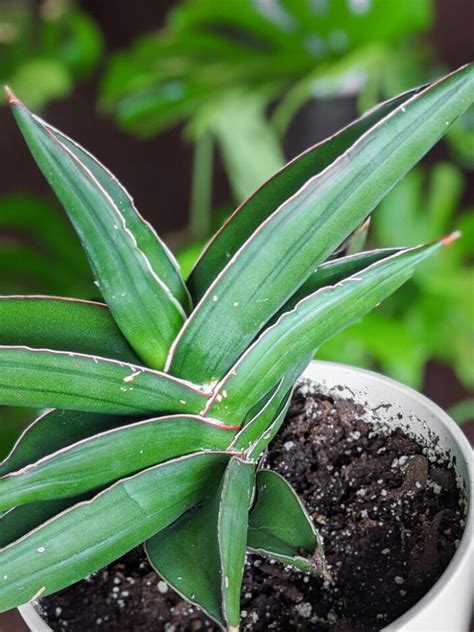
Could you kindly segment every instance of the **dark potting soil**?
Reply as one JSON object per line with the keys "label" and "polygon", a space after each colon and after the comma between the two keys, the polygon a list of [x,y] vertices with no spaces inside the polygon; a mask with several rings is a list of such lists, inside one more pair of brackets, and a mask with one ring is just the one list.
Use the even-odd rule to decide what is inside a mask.
{"label": "dark potting soil", "polygon": [[[463,531],[463,506],[455,475],[447,456],[441,456],[434,445],[426,446],[387,424],[368,423],[366,411],[352,401],[314,394],[312,385],[304,382],[296,392],[286,421],[266,458],[266,465],[281,473],[301,495],[324,540],[326,554],[334,584],[292,570],[253,555],[248,558],[242,591],[242,629],[254,632],[266,630],[301,630],[355,632],[379,630],[415,604],[439,578],[453,555]],[[48,620],[54,631],[161,632],[217,630],[216,625],[178,595],[154,573],[139,547],[89,578],[40,601]]]}

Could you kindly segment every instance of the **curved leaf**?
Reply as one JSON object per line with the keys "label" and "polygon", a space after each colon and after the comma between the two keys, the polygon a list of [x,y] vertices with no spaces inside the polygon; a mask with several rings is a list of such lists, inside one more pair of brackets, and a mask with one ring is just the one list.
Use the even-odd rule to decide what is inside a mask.
{"label": "curved leaf", "polygon": [[251,504],[255,478],[255,465],[232,456],[226,469],[223,480],[217,527],[219,549],[221,566],[222,611],[230,630],[238,629],[240,621],[240,594],[243,576],[245,559],[249,509]]}
{"label": "curved leaf", "polygon": [[226,265],[230,259],[259,226],[266,219],[282,204],[293,195],[311,178],[327,167],[374,125],[403,103],[420,91],[413,90],[381,104],[351,124],[332,136],[306,150],[287,164],[266,182],[237,209],[215,235],[203,251],[189,277],[187,284],[195,300],[199,300],[217,275]]}
{"label": "curved leaf", "polygon": [[188,512],[178,521],[148,540],[145,546],[148,557],[155,570],[167,580],[170,585],[188,600],[196,604],[221,625],[226,621],[232,629],[237,629],[240,618],[240,593],[245,555],[249,507],[255,478],[255,466],[236,457],[232,457],[227,467],[219,489],[201,506]]}
{"label": "curved leaf", "polygon": [[106,305],[96,302],[65,298],[38,296],[0,296],[0,345],[21,345],[39,348],[47,348],[65,351],[73,351],[107,357],[137,363],[138,359],[112,318]]}
{"label": "curved leaf", "polygon": [[62,410],[49,410],[41,415],[24,430],[7,456],[0,464],[0,477],[4,475],[27,466],[50,454],[97,433],[106,431],[126,423],[131,423],[127,417]]}
{"label": "curved leaf", "polygon": [[[312,353],[324,342],[351,323],[357,321],[405,282],[411,275],[416,264],[424,260],[442,245],[438,243],[404,250],[388,258],[373,264],[361,272],[347,278],[341,283],[323,288],[301,300],[292,311],[287,312],[273,325],[264,331],[235,364],[216,389],[215,394],[208,404],[206,414],[223,420],[245,415],[252,403],[257,401],[279,380],[286,370],[300,358]],[[221,397],[225,390],[226,398]]]}
{"label": "curved leaf", "polygon": [[108,414],[137,415],[163,413],[198,413],[209,397],[192,384],[140,366],[94,356],[68,352],[35,349],[17,346],[0,346],[0,400],[6,405],[37,407],[54,407]]}
{"label": "curved leaf", "polygon": [[255,505],[250,513],[247,544],[249,549],[255,552],[272,557],[286,564],[290,564],[303,571],[317,573],[323,572],[327,575],[321,543],[311,519],[298,496],[293,489],[281,475],[269,470],[261,470],[256,473],[257,493]]}
{"label": "curved leaf", "polygon": [[379,261],[401,252],[404,248],[387,248],[358,253],[325,262],[318,267],[298,289],[276,315],[271,319],[270,323],[275,322],[281,315],[295,307],[298,302],[310,294],[328,285],[333,285]]}
{"label": "curved leaf", "polygon": [[[131,345],[142,359],[154,368],[162,368],[169,348],[185,317],[182,307],[161,277],[163,266],[155,271],[147,254],[152,240],[157,249],[161,263],[169,259],[168,255],[136,213],[129,198],[117,182],[92,157],[70,141],[59,136],[55,130],[30,113],[14,96],[10,100],[16,120],[34,157],[49,183],[63,204],[83,244],[102,293],[118,325]],[[138,237],[131,231],[138,230]],[[141,245],[147,249],[147,253],[142,250]]]}
{"label": "curved leaf", "polygon": [[160,238],[151,224],[144,219],[135,207],[133,200],[130,195],[113,174],[90,153],[69,137],[46,122],[42,121],[45,127],[52,132],[77,159],[88,168],[102,188],[111,196],[118,207],[128,227],[135,237],[137,246],[149,262],[153,272],[157,275],[186,310],[191,307],[191,299],[187,288],[181,275],[179,265],[171,251]]}
{"label": "curved leaf", "polygon": [[235,428],[218,424],[196,416],[169,416],[137,422],[98,434],[71,445],[19,470],[0,477],[0,511],[35,501],[74,496],[102,487],[128,475],[173,458],[201,450],[225,450],[233,438]]}
{"label": "curved leaf", "polygon": [[289,289],[295,290],[304,282],[318,264],[322,262],[346,236],[352,232],[394,185],[426,152],[437,141],[447,128],[470,104],[474,96],[474,67],[465,67],[412,97],[376,124],[320,174],[315,176],[265,220],[234,256],[208,289],[175,340],[166,365],[170,372],[196,382],[207,383],[221,378],[265,324],[289,298]]}
{"label": "curved leaf", "polygon": [[228,457],[220,453],[209,454],[202,453],[184,457],[158,465],[114,484],[88,501],[77,504],[43,524],[20,539],[0,550],[0,613],[41,595],[45,596],[72,584],[116,559],[176,520],[188,509],[208,496],[222,476]]}
{"label": "curved leaf", "polygon": [[162,577],[181,595],[188,601],[198,606],[210,617],[224,627],[225,623],[222,613],[221,578],[221,570],[217,536],[217,517],[220,498],[220,489],[199,507],[192,509],[170,526],[156,534],[145,543],[145,551],[152,567]]}

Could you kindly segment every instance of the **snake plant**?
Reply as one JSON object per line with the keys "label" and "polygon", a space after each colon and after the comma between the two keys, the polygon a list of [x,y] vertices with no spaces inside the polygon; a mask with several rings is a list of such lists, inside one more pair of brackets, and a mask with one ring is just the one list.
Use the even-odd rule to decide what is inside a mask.
{"label": "snake plant", "polygon": [[15,118],[35,160],[59,198],[81,240],[104,302],[41,296],[5,296],[0,299],[0,404],[48,408],[23,434],[0,467],[0,611],[52,593],[78,581],[142,543],[152,566],[175,590],[200,607],[226,630],[238,630],[240,590],[247,551],[259,553],[307,572],[327,574],[322,546],[310,517],[293,490],[279,475],[262,467],[262,456],[283,422],[295,381],[320,345],[371,310],[409,278],[416,265],[453,239],[453,235],[420,247],[371,251],[338,258],[330,257],[396,183],[424,155],[474,99],[474,74],[471,67],[464,67],[440,81],[385,102],[331,138],[311,148],[284,167],[245,202],[207,245],[186,283],[167,247],[137,212],[128,193],[105,167],[74,141],[33,114],[10,92],[9,97]]}

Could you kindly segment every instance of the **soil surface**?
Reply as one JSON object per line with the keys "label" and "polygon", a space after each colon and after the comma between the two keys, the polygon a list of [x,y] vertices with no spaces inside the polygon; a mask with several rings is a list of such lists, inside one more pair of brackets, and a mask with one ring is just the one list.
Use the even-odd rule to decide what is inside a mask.
{"label": "soil surface", "polygon": [[[447,458],[440,455],[435,446],[422,445],[399,430],[366,419],[375,415],[349,400],[317,395],[310,383],[302,383],[296,392],[285,424],[271,446],[265,464],[282,474],[302,497],[324,540],[326,554],[334,585],[256,556],[248,556],[242,592],[242,629],[254,632],[268,630],[284,631],[297,630],[356,632],[379,630],[415,604],[440,576],[454,553],[463,531],[463,507],[454,472]],[[54,631],[160,632],[217,630],[216,625],[174,592],[150,567],[139,548],[84,581],[40,601]]]}

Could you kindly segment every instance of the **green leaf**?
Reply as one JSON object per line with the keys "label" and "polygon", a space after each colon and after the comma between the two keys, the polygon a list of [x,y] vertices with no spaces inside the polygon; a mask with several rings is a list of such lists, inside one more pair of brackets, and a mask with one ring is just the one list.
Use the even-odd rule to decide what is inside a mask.
{"label": "green leaf", "polygon": [[0,296],[0,345],[18,345],[67,351],[72,351],[101,356],[137,363],[138,359],[115,323],[106,305],[89,301],[63,298],[38,296]]}
{"label": "green leaf", "polygon": [[123,417],[63,410],[51,410],[42,414],[25,429],[16,442],[12,450],[0,465],[0,477],[4,475],[27,466],[50,454],[97,433],[106,431],[126,423],[130,423],[130,419]]}
{"label": "green leaf", "polygon": [[49,183],[63,204],[84,246],[101,291],[120,329],[141,358],[154,368],[162,368],[169,347],[185,318],[184,310],[166,283],[174,273],[174,278],[179,278],[170,255],[147,224],[138,215],[129,196],[108,171],[77,145],[32,114],[12,96],[10,100],[16,120],[34,157]]}
{"label": "green leaf", "polygon": [[145,550],[151,565],[159,575],[165,579],[173,588],[188,601],[198,606],[209,616],[221,625],[225,624],[222,613],[221,578],[221,568],[217,534],[217,518],[220,499],[220,489],[199,507],[192,509],[177,521],[148,540],[145,545]]}
{"label": "green leaf", "polygon": [[77,499],[70,498],[57,500],[37,502],[14,508],[0,516],[0,550],[15,541],[19,539],[32,530],[63,511],[77,502]]}
{"label": "green leaf", "polygon": [[246,451],[260,438],[274,419],[278,412],[285,397],[284,383],[284,379],[282,378],[272,393],[269,398],[265,398],[263,404],[253,416],[236,435],[230,446],[234,451]]}
{"label": "green leaf", "polygon": [[108,564],[178,519],[187,509],[203,500],[215,489],[216,481],[220,480],[229,457],[220,453],[208,454],[203,452],[164,463],[116,483],[90,500],[75,505],[32,531],[28,535],[0,550],[0,611],[7,610],[41,595],[45,596],[62,589]]}
{"label": "green leaf", "polygon": [[[223,420],[245,415],[249,407],[273,387],[289,367],[306,354],[314,352],[320,345],[350,324],[358,320],[394,291],[410,277],[416,264],[424,260],[442,245],[438,243],[405,250],[376,263],[335,285],[323,288],[301,300],[294,309],[282,315],[276,323],[265,330],[241,357],[218,386],[206,409],[206,414]],[[221,397],[225,390],[226,398]]]}
{"label": "green leaf", "polygon": [[253,461],[257,461],[276,435],[281,427],[286,417],[286,414],[290,405],[292,396],[292,389],[288,390],[286,395],[273,419],[264,432],[255,442],[251,444],[247,450],[247,458]]}
{"label": "green leaf", "polygon": [[250,513],[247,544],[250,550],[273,558],[307,572],[326,573],[322,546],[312,521],[297,494],[284,478],[271,470],[258,470],[257,475],[257,495],[255,504]]}
{"label": "green leaf", "polygon": [[164,413],[198,413],[209,397],[193,385],[163,373],[132,364],[94,356],[61,351],[41,350],[15,346],[0,346],[0,399],[4,405],[39,407],[53,407],[108,414],[137,415]]}
{"label": "green leaf", "polygon": [[57,137],[61,142],[90,172],[107,194],[111,197],[123,216],[123,220],[135,239],[137,247],[148,261],[151,271],[156,274],[186,310],[191,307],[190,296],[180,272],[179,266],[173,254],[160,238],[151,224],[145,220],[138,212],[130,195],[110,171],[104,166],[91,154],[70,138],[43,121],[44,127]]}
{"label": "green leaf", "polygon": [[281,315],[295,307],[300,300],[313,293],[319,289],[329,285],[333,285],[377,262],[387,258],[403,250],[399,248],[387,248],[358,253],[326,262],[318,267],[291,297],[283,307],[270,322],[275,322]]}
{"label": "green leaf", "polygon": [[352,232],[396,183],[442,135],[447,128],[469,105],[474,95],[474,67],[465,67],[412,97],[375,125],[328,167],[312,179],[275,211],[245,243],[210,286],[175,340],[166,365],[170,372],[196,382],[209,383],[221,378],[270,318],[289,299],[289,292],[298,288],[318,265]]}
{"label": "green leaf", "polygon": [[208,244],[195,266],[187,282],[194,299],[200,299],[220,271],[225,267],[229,260],[262,223],[276,210],[293,195],[311,178],[320,173],[373,126],[418,92],[411,91],[378,106],[359,119],[328,139],[309,148],[286,165],[266,182],[247,200],[239,207]]}
{"label": "green leaf", "polygon": [[235,428],[223,425],[193,416],[169,416],[137,422],[98,434],[50,454],[40,460],[0,478],[0,511],[35,501],[74,496],[102,487],[128,475],[173,458],[201,450],[225,450],[233,438]]}
{"label": "green leaf", "polygon": [[245,556],[248,513],[255,476],[255,466],[232,456],[219,488],[203,505],[192,510],[175,523],[148,540],[145,547],[150,562],[157,572],[181,595],[204,610],[207,614],[224,627],[224,620],[231,626],[237,627],[240,619],[240,592]]}
{"label": "green leaf", "polygon": [[226,469],[223,481],[217,528],[219,548],[221,563],[222,608],[224,616],[230,630],[237,630],[240,622],[240,593],[244,569],[249,510],[255,478],[255,466],[236,457],[232,457]]}

